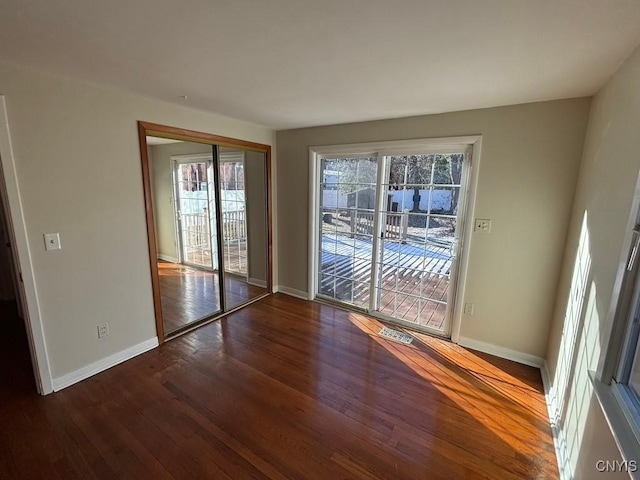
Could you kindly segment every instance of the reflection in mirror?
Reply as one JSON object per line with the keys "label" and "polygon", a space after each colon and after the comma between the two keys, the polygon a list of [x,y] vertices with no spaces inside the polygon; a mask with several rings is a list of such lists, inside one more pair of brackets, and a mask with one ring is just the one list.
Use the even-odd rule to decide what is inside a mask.
{"label": "reflection in mirror", "polygon": [[235,308],[269,294],[272,286],[270,211],[270,146],[236,139],[138,121],[154,303],[158,336],[161,342],[214,319]]}
{"label": "reflection in mirror", "polygon": [[220,184],[222,235],[224,275],[225,308],[228,310],[267,293],[268,255],[267,190],[266,153],[227,147],[219,147],[219,180]]}
{"label": "reflection in mirror", "polygon": [[221,312],[216,207],[217,188],[215,188],[213,154],[211,145],[172,140],[147,136],[147,148],[155,222],[157,265],[163,324],[165,334],[170,334]]}

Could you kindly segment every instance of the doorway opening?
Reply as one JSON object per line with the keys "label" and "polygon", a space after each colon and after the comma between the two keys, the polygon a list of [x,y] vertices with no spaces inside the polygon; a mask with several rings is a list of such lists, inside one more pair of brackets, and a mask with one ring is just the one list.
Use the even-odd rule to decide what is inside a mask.
{"label": "doorway opening", "polygon": [[3,176],[0,168],[0,186],[3,190],[0,200],[0,317],[3,321],[3,332],[0,338],[0,360],[5,367],[0,375],[0,381],[3,385],[3,392],[10,398],[15,398],[15,394],[27,394],[32,393],[35,380],[33,364],[30,355],[30,347],[26,329],[25,312],[20,295],[20,279],[15,260],[15,255],[7,206],[4,197],[5,186]]}
{"label": "doorway opening", "polygon": [[[6,288],[10,283],[13,288],[13,299],[7,306],[8,310],[0,313],[1,318],[11,318],[21,342],[20,352],[31,358],[22,363],[22,377],[30,379],[28,383],[32,386],[31,379],[35,380],[36,389],[38,393],[45,395],[53,391],[53,381],[44,339],[44,334],[36,291],[30,252],[27,239],[26,227],[16,172],[16,166],[11,141],[5,97],[0,94],[0,204],[2,231],[0,248],[4,248],[2,254],[8,256],[8,264],[3,264],[2,269],[13,278],[4,280]],[[17,360],[21,357],[19,352],[15,357],[5,345],[2,350],[8,359]],[[26,334],[27,348],[24,349],[24,334]]]}
{"label": "doorway opening", "polygon": [[312,260],[311,297],[337,302],[407,328],[444,337],[451,337],[459,306],[466,268],[465,242],[469,207],[468,197],[474,143],[467,140],[457,143],[427,141],[405,142],[311,148],[313,178],[312,193]]}

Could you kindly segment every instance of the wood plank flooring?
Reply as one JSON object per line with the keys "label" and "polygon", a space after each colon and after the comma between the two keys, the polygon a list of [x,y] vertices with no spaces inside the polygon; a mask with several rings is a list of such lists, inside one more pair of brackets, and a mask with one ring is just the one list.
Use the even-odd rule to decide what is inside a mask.
{"label": "wood plank flooring", "polygon": [[158,261],[158,267],[163,321],[165,333],[169,333],[204,317],[212,315],[220,310],[220,298],[218,277],[216,273],[170,262]]}
{"label": "wood plank flooring", "polygon": [[538,370],[465,349],[438,339],[418,335],[411,346],[400,345],[376,336],[381,324],[367,317],[325,305],[276,294],[60,392],[42,398],[24,386],[31,384],[28,356],[8,354],[7,338],[2,338],[3,385],[0,409],[0,478],[90,479],[94,478],[345,479],[553,479],[558,477],[553,445]]}
{"label": "wood plank flooring", "polygon": [[[218,275],[214,272],[159,260],[158,265],[162,311],[165,333],[171,332],[203,318],[212,316],[220,310]],[[226,309],[228,310],[266,293],[266,289],[252,285],[233,275],[227,274],[225,280]]]}

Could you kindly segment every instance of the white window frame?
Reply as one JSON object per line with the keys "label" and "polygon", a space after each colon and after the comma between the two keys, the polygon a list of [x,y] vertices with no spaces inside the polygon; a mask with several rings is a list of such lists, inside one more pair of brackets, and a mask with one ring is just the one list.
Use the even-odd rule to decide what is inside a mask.
{"label": "white window frame", "polygon": [[624,460],[638,466],[638,471],[629,473],[635,478],[640,478],[640,421],[640,396],[635,396],[624,383],[617,383],[616,378],[623,378],[625,368],[629,368],[634,356],[630,352],[634,347],[631,342],[640,342],[640,338],[632,323],[640,314],[640,175],[636,183],[635,193],[629,216],[615,283],[607,318],[608,331],[606,336],[608,340],[600,356],[597,371],[589,373],[597,396],[616,443]]}
{"label": "white window frame", "polygon": [[471,161],[468,174],[466,215],[462,232],[463,243],[460,253],[459,275],[451,322],[451,340],[455,343],[459,342],[460,330],[469,260],[471,237],[475,208],[475,203],[481,154],[482,135],[430,138],[335,145],[313,146],[309,148],[309,197],[308,264],[308,300],[314,300],[318,289],[317,262],[319,242],[316,233],[319,228],[318,212],[320,207],[319,183],[322,176],[321,159],[332,154],[361,156],[374,155],[381,156],[389,152],[396,154],[407,152],[414,153],[418,151],[436,151],[440,153],[459,152],[461,144],[471,150]]}
{"label": "white window frame", "polygon": [[[209,199],[210,203],[213,194],[218,195],[219,189],[215,184],[213,173],[213,153],[201,153],[197,154],[183,154],[170,156],[172,183],[172,189],[174,213],[174,218],[179,199],[176,175],[176,166],[193,163],[205,163],[207,166],[207,183]],[[219,269],[217,248],[219,248],[218,241],[214,244],[212,236],[216,229],[210,228],[210,240],[212,260],[212,267],[200,267],[210,270],[215,271]],[[178,221],[174,219],[174,233],[179,263],[184,263],[181,234],[179,230]],[[214,210],[210,209],[209,216],[211,227],[217,220]]]}

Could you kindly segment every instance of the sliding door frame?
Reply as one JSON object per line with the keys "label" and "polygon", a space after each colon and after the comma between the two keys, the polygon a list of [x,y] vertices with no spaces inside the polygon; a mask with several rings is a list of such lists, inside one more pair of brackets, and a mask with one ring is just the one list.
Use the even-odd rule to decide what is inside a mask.
{"label": "sliding door frame", "polygon": [[[156,328],[159,344],[172,337],[165,334],[163,323],[157,255],[156,236],[154,214],[154,207],[151,184],[151,178],[146,137],[151,136],[205,144],[213,146],[224,146],[264,153],[265,157],[265,172],[267,188],[266,197],[267,249],[267,280],[266,293],[238,306],[203,320],[187,328],[179,330],[174,336],[181,335],[230,313],[273,293],[272,218],[272,187],[271,146],[254,142],[147,122],[138,121],[138,130],[141,161],[147,233]],[[217,189],[219,188],[218,175],[216,165],[218,161],[214,161],[214,171]],[[217,159],[218,149],[214,148],[214,159]],[[219,254],[219,261],[222,266],[222,260]],[[220,304],[224,307],[223,299]],[[216,197],[219,203],[219,194]],[[217,209],[221,208],[218,202]]]}
{"label": "sliding door frame", "polygon": [[[173,187],[173,191],[175,200],[174,205],[174,214],[176,218],[175,227],[175,233],[176,243],[178,247],[178,259],[180,263],[197,268],[211,271],[215,271],[213,260],[213,249],[214,247],[211,236],[211,226],[213,223],[212,213],[209,207],[211,202],[211,184],[215,188],[215,181],[213,176],[214,168],[214,159],[213,152],[206,154],[171,155],[171,166]],[[205,163],[207,167],[207,192],[208,218],[210,225],[209,240],[212,259],[212,265],[208,267],[185,261],[183,238],[181,229],[182,219],[178,217],[179,205],[182,199],[181,194],[176,176],[177,175],[179,166],[194,163]]]}
{"label": "sliding door frame", "polygon": [[[482,140],[482,135],[433,138],[393,141],[387,141],[339,145],[315,146],[309,147],[309,193],[308,276],[308,300],[314,300],[318,294],[319,252],[319,241],[318,232],[320,221],[318,214],[320,207],[320,192],[319,187],[322,176],[321,167],[322,159],[335,155],[375,156],[380,159],[386,155],[401,155],[408,152],[443,153],[459,152],[462,145],[469,152],[467,168],[467,180],[464,193],[466,201],[463,207],[464,217],[460,225],[460,245],[457,272],[451,276],[456,293],[452,306],[451,327],[451,340],[457,343],[459,336],[469,259],[475,204]],[[379,233],[380,227],[380,214],[376,216],[374,230]],[[384,176],[384,161],[378,168],[378,180]],[[377,198],[378,208],[384,198]],[[372,269],[372,285],[375,280]],[[375,290],[371,290],[372,296]],[[373,316],[376,312],[370,312]]]}
{"label": "sliding door frame", "polygon": [[[243,200],[244,204],[244,217],[243,221],[244,225],[245,241],[247,248],[245,263],[246,274],[244,276],[235,272],[227,271],[226,265],[222,265],[225,270],[225,274],[242,278],[249,284],[249,254],[248,247],[250,244],[249,239],[248,214],[246,180],[246,158],[243,151],[242,153],[242,161],[234,160],[222,160],[223,152],[219,152],[219,156],[218,169],[221,170],[224,164],[235,163],[242,163],[243,169],[243,186],[244,196]],[[227,258],[223,246],[222,257],[226,263]],[[234,171],[235,180],[237,189],[237,171]],[[221,217],[223,220],[224,211],[221,211]],[[223,236],[223,241],[224,245],[228,245],[224,240]],[[221,205],[223,200],[222,198],[221,198]]]}

